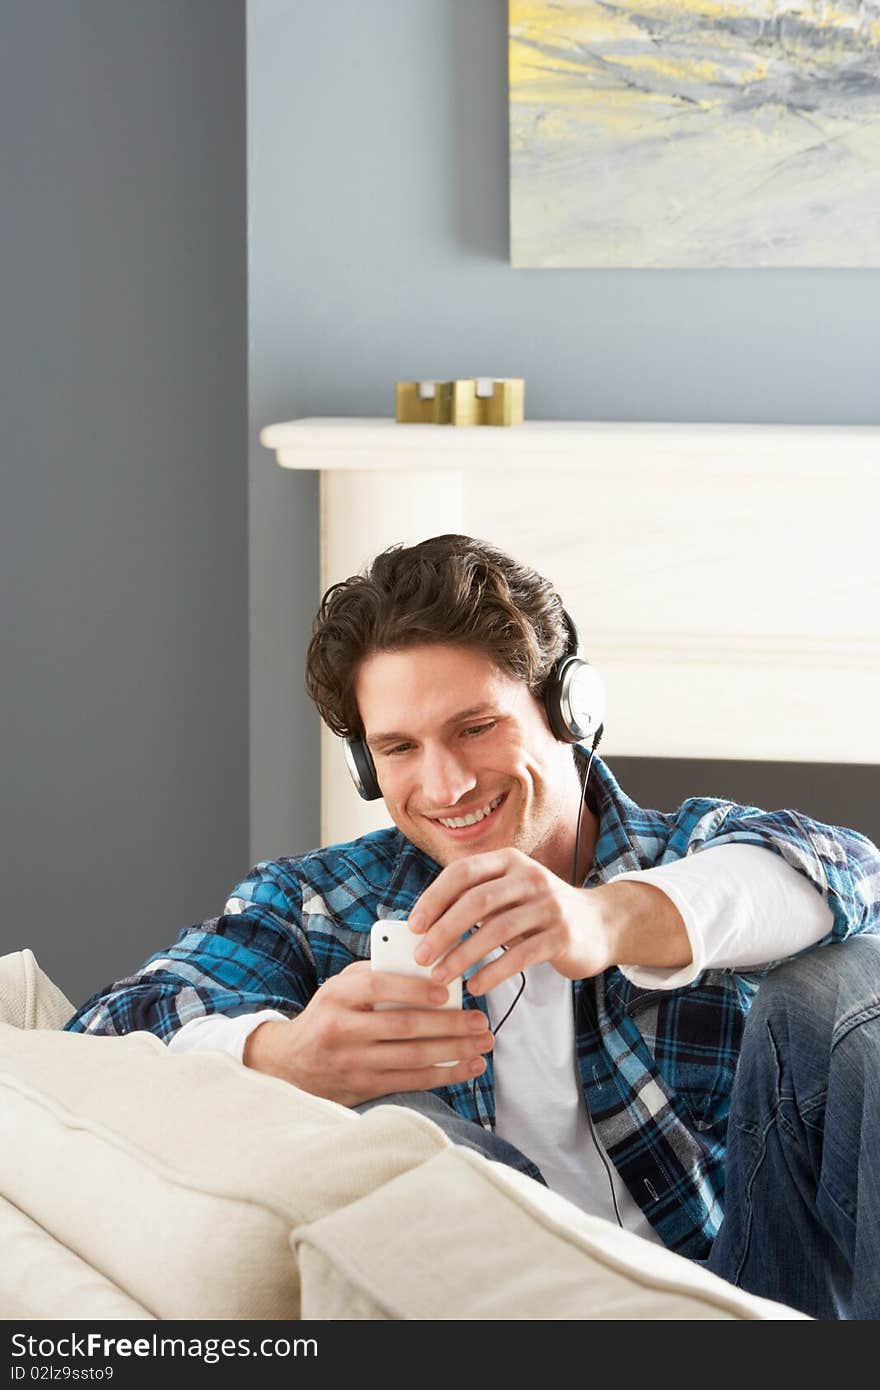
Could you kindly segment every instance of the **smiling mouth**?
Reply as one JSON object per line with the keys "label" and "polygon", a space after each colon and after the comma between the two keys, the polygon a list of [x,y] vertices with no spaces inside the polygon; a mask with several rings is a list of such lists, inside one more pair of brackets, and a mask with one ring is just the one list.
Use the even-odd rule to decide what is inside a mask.
{"label": "smiling mouth", "polygon": [[453,830],[464,829],[479,824],[495,812],[506,798],[506,792],[496,797],[485,806],[459,817],[432,817],[434,821],[447,829]]}

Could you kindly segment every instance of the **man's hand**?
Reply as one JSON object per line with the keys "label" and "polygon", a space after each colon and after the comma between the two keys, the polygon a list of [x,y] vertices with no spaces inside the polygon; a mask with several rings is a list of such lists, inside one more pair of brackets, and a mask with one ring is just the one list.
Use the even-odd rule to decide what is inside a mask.
{"label": "man's hand", "polygon": [[[415,959],[428,965],[453,946],[432,977],[443,984],[503,946],[505,952],[466,981],[471,994],[483,994],[529,966],[548,960],[562,976],[572,979],[589,978],[618,963],[669,966],[688,964],[692,955],[684,924],[672,901],[657,886],[627,882],[586,889],[575,888],[520,851],[508,848],[460,859],[447,866],[421,896],[409,919],[412,929],[425,935]],[[479,923],[480,929],[461,943],[461,936]]]}
{"label": "man's hand", "polygon": [[[243,1059],[246,1066],[283,1078],[303,1090],[350,1106],[395,1092],[425,1090],[473,1079],[485,1070],[484,1054],[495,1045],[484,1014],[479,1010],[445,1010],[427,1007],[445,1002],[448,990],[423,979],[373,971],[369,962],[356,962],[325,981],[301,1013],[290,1020],[270,1020],[260,1025],[247,1040]],[[374,1011],[375,1003],[393,1003],[405,1007]],[[437,1068],[437,1063],[459,1058],[454,1067]]]}

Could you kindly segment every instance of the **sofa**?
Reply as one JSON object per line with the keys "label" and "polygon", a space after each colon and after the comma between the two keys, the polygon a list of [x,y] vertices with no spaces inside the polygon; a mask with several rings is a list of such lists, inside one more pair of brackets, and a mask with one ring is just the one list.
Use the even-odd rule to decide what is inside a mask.
{"label": "sofa", "polygon": [[246,1068],[220,1052],[173,1054],[149,1032],[111,1039],[61,1032],[74,1007],[40,969],[30,950],[0,956],[0,1299],[0,1318],[25,1320],[324,1319],[340,1320],[541,1319],[791,1319],[803,1316],[791,1309],[742,1293],[692,1263],[582,1211],[526,1177],[451,1143],[431,1121],[396,1106],[379,1107],[361,1115]]}

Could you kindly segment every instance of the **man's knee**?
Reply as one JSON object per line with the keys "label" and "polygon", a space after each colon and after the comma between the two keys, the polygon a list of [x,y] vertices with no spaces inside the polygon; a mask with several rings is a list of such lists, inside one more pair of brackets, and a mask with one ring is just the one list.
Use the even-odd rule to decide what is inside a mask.
{"label": "man's knee", "polygon": [[741,1060],[748,1064],[754,1057],[771,1058],[777,1085],[786,1092],[791,1082],[797,1095],[822,1094],[828,1085],[828,1070],[837,1044],[855,1027],[861,1027],[863,1020],[880,1017],[880,936],[861,936],[812,951],[771,971],[762,982],[746,1022]]}
{"label": "man's knee", "polygon": [[761,983],[749,1017],[772,1020],[784,1017],[814,1024],[830,1025],[832,1031],[852,1011],[880,1000],[880,936],[859,936],[811,951],[772,970]]}

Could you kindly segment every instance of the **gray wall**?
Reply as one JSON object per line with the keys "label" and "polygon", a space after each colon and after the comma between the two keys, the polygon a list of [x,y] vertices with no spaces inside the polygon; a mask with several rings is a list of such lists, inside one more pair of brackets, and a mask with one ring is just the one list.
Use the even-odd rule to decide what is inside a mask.
{"label": "gray wall", "polygon": [[[313,477],[282,472],[255,438],[265,423],[310,415],[391,415],[395,379],[478,375],[524,375],[531,418],[880,424],[875,365],[880,358],[879,271],[513,271],[508,264],[506,5],[503,0],[295,0],[249,0],[248,14],[251,414],[250,484],[252,847],[254,857],[299,851],[317,842],[317,721],[302,694],[302,658],[317,600],[317,491]],[[880,836],[876,769],[616,760],[628,789],[654,804],[671,805],[684,794],[714,790],[761,804],[792,804]]]}
{"label": "gray wall", "polygon": [[27,945],[76,1002],[113,976],[126,972],[188,924],[220,910],[231,880],[247,867],[246,329],[245,20],[243,0],[5,0],[0,9],[0,390],[2,394],[2,505],[0,509],[0,750],[0,858],[3,892],[0,952]]}

